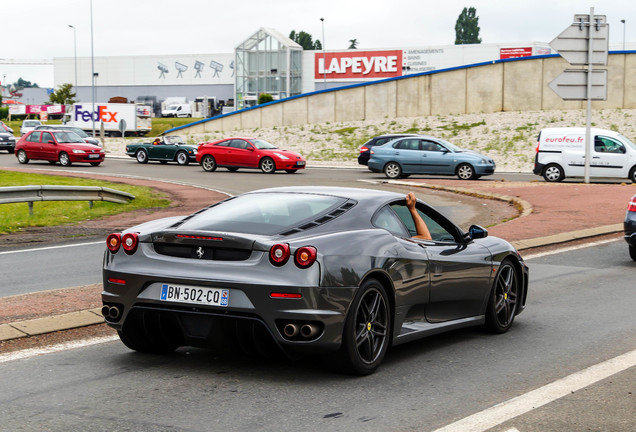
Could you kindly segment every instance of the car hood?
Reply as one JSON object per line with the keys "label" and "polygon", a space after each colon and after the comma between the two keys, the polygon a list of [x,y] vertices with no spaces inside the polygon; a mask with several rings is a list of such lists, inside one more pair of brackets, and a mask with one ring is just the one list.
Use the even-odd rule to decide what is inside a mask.
{"label": "car hood", "polygon": [[59,145],[61,145],[74,149],[83,150],[89,152],[94,152],[98,151],[99,152],[103,151],[102,148],[96,145],[85,143],[86,144],[78,143],[59,143]]}
{"label": "car hood", "polygon": [[4,137],[9,137],[13,136],[13,134],[6,132],[0,132],[0,137],[6,138]]}
{"label": "car hood", "polygon": [[281,154],[287,157],[292,158],[303,159],[302,155],[298,153],[292,151],[279,149],[261,149],[260,152],[264,154],[274,155],[276,153]]}

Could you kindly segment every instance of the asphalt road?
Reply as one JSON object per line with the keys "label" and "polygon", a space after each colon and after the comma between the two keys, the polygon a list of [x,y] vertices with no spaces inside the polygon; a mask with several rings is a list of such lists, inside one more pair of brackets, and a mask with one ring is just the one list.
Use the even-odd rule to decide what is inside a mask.
{"label": "asphalt road", "polygon": [[[127,350],[118,340],[14,361],[0,355],[0,416],[3,430],[31,430],[72,431],[88,430],[199,431],[220,430],[299,431],[432,431],[615,357],[636,350],[636,292],[633,288],[634,262],[626,255],[624,241],[618,240],[602,245],[530,259],[531,284],[527,309],[519,316],[510,332],[496,336],[474,329],[464,329],[393,348],[376,374],[359,379],[330,372],[318,358],[299,361],[269,360],[185,348],[166,356],[141,355]],[[530,401],[531,406],[545,405],[513,419],[499,418],[492,427],[497,431],[633,431],[634,405],[633,384],[636,367],[629,369],[555,400]],[[486,430],[473,425],[456,430]]]}

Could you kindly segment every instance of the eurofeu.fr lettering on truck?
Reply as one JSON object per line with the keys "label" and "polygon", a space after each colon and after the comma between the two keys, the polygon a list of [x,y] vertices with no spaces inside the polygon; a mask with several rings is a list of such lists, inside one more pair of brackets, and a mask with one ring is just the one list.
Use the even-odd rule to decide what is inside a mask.
{"label": "eurofeu.fr lettering on truck", "polygon": [[574,134],[576,135],[554,135],[548,136],[544,138],[540,149],[547,150],[554,148],[564,149],[565,148],[582,148],[584,143],[584,137]]}
{"label": "eurofeu.fr lettering on truck", "polygon": [[88,122],[93,120],[96,122],[112,123],[116,123],[119,121],[118,116],[119,113],[116,111],[109,110],[107,106],[100,105],[96,106],[96,108],[93,112],[89,109],[84,109],[83,105],[76,104],[74,107],[74,121],[79,121]]}

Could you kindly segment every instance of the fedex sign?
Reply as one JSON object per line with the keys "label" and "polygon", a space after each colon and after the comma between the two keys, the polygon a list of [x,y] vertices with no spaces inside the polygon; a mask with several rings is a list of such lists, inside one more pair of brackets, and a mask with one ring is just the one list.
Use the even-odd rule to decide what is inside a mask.
{"label": "fedex sign", "polygon": [[99,105],[97,106],[95,111],[90,111],[90,108],[85,110],[81,104],[76,104],[74,107],[74,121],[79,121],[88,122],[92,120],[96,122],[102,122],[107,123],[112,122],[117,123],[118,121],[117,117],[118,111],[109,111],[107,106]]}
{"label": "fedex sign", "polygon": [[403,52],[399,50],[392,50],[390,51],[372,51],[325,53],[315,53],[315,79],[321,79],[324,77],[331,79],[355,79],[384,78],[402,76],[402,58]]}

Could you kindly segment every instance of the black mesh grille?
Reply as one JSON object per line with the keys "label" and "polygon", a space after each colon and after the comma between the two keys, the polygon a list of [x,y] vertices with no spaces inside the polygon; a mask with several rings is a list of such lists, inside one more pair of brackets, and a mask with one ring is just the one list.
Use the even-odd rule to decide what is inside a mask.
{"label": "black mesh grille", "polygon": [[154,248],[158,254],[176,257],[185,258],[209,260],[228,261],[238,261],[247,260],[251,254],[251,250],[244,249],[226,248],[203,246],[175,244],[155,243]]}

